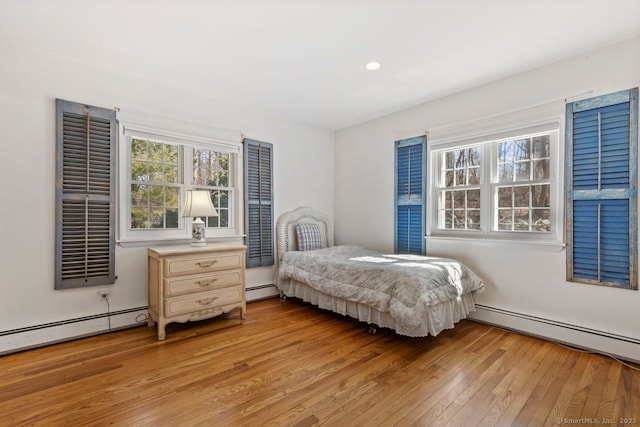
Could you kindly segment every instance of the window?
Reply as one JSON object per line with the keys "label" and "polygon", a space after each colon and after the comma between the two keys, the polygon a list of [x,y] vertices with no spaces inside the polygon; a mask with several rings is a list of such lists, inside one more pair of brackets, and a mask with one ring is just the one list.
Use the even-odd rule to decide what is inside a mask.
{"label": "window", "polygon": [[567,281],[634,289],[638,289],[637,276],[638,260],[637,241],[638,93],[638,88],[567,104],[566,121],[566,206],[568,219],[566,232],[567,250]]}
{"label": "window", "polygon": [[511,132],[498,138],[477,138],[472,142],[467,141],[448,143],[446,147],[432,150],[431,155],[434,168],[434,183],[432,190],[436,201],[433,207],[437,219],[431,224],[432,235],[521,239],[555,239],[558,227],[553,196],[558,192],[554,178],[555,159],[553,153],[557,146],[557,123],[535,127],[536,132]]}
{"label": "window", "polygon": [[395,161],[396,177],[395,184],[396,188],[395,195],[395,253],[425,254],[425,194],[426,188],[425,181],[426,137],[422,136],[395,142]]}
{"label": "window", "polygon": [[273,218],[273,185],[272,178],[273,148],[272,144],[245,139],[244,163],[245,179],[246,217],[245,221],[246,231],[247,260],[246,267],[270,266],[274,264]]}
{"label": "window", "polygon": [[116,130],[115,111],[56,99],[56,147],[57,153],[56,176],[56,262],[55,289],[62,289],[115,283],[114,231],[115,191],[115,146]]}
{"label": "window", "polygon": [[449,229],[467,229],[480,230],[480,174],[481,170],[480,161],[480,146],[466,148],[452,150],[442,153],[443,161],[442,175],[441,180],[445,187],[439,192],[441,201],[439,208],[442,228]]}
{"label": "window", "polygon": [[129,228],[133,230],[153,229],[175,229],[179,228],[180,177],[179,173],[181,158],[178,146],[137,138],[131,138],[131,181],[130,185],[131,197],[131,211]]}
{"label": "window", "polygon": [[497,142],[497,176],[496,195],[497,202],[493,204],[497,209],[493,226],[494,230],[508,231],[551,232],[550,167],[550,134],[544,134],[536,136],[501,142]]}
{"label": "window", "polygon": [[121,169],[128,171],[121,179],[120,242],[186,239],[190,237],[190,218],[181,218],[186,189],[208,190],[218,216],[204,218],[208,238],[239,237],[242,225],[241,180],[240,172],[241,144],[200,137],[146,129],[136,125],[121,125]]}

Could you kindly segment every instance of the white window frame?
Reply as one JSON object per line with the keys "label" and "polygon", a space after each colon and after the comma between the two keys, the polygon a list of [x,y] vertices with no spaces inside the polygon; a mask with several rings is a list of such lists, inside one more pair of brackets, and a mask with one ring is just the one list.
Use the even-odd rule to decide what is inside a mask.
{"label": "white window frame", "polygon": [[[560,125],[559,121],[554,120],[540,124],[490,132],[477,136],[453,138],[448,140],[432,141],[428,148],[428,154],[430,172],[428,203],[428,237],[458,238],[481,240],[516,241],[550,243],[561,243],[563,232],[563,207],[562,203],[563,183],[560,167],[563,163],[561,156]],[[550,198],[551,204],[550,208],[551,228],[550,232],[493,230],[497,221],[497,199],[494,193],[501,184],[497,182],[497,143],[525,137],[529,137],[546,133],[550,135],[549,153],[550,157],[549,166]],[[481,168],[480,173],[480,213],[480,230],[444,229],[439,228],[439,201],[440,191],[446,187],[440,187],[442,166],[442,152],[466,148],[480,145]],[[531,184],[537,181],[522,181],[522,184]],[[511,184],[518,185],[518,181]],[[456,187],[447,187],[448,190]]]}
{"label": "white window frame", "polygon": [[[121,121],[119,125],[118,186],[119,213],[118,218],[118,237],[117,242],[123,245],[138,246],[167,243],[187,243],[191,241],[191,226],[192,218],[182,218],[186,190],[202,187],[192,183],[193,147],[230,154],[229,165],[229,227],[208,227],[206,231],[207,240],[233,240],[242,238],[244,214],[243,209],[243,183],[241,134],[237,132],[204,128],[212,131],[203,136],[162,129]],[[179,225],[177,229],[130,229],[131,197],[131,138],[151,140],[179,146],[181,165],[181,180],[177,185],[179,189]]]}

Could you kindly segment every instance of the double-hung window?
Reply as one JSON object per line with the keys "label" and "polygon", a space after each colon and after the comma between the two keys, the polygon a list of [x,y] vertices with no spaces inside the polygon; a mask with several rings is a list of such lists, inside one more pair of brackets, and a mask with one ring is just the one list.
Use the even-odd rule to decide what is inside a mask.
{"label": "double-hung window", "polygon": [[207,236],[213,238],[240,238],[242,228],[241,147],[240,141],[234,142],[146,129],[136,125],[121,124],[120,165],[122,172],[120,176],[120,242],[134,241],[177,240],[190,238],[190,218],[182,218],[185,194],[187,189],[208,190],[218,216],[203,218],[207,228]]}
{"label": "double-hung window", "polygon": [[434,219],[431,223],[431,234],[435,236],[493,238],[520,240],[556,240],[559,229],[556,198],[559,192],[555,169],[558,140],[558,123],[488,137],[446,144],[434,147],[431,152],[433,179],[432,194]]}

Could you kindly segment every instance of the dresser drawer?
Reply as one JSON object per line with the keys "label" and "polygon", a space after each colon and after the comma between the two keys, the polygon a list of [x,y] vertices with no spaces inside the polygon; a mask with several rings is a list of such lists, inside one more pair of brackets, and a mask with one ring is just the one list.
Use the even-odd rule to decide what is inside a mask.
{"label": "dresser drawer", "polygon": [[205,292],[209,290],[213,290],[242,284],[242,270],[238,269],[236,270],[226,270],[218,272],[181,277],[169,278],[165,279],[164,293],[167,297],[196,292]]}
{"label": "dresser drawer", "polygon": [[165,260],[165,272],[167,277],[208,272],[236,268],[241,268],[243,259],[240,252],[220,252],[213,254],[208,254],[170,257]]}
{"label": "dresser drawer", "polygon": [[239,286],[219,290],[175,297],[165,300],[165,315],[168,317],[181,314],[195,312],[202,310],[221,306],[242,301],[244,290]]}

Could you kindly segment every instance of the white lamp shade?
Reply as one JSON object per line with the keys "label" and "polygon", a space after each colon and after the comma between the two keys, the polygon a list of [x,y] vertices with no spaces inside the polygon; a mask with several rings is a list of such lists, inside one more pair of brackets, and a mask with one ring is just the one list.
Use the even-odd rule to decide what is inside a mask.
{"label": "white lamp shade", "polygon": [[187,190],[185,205],[183,213],[183,217],[204,217],[219,216],[213,206],[211,199],[210,192],[206,190]]}

